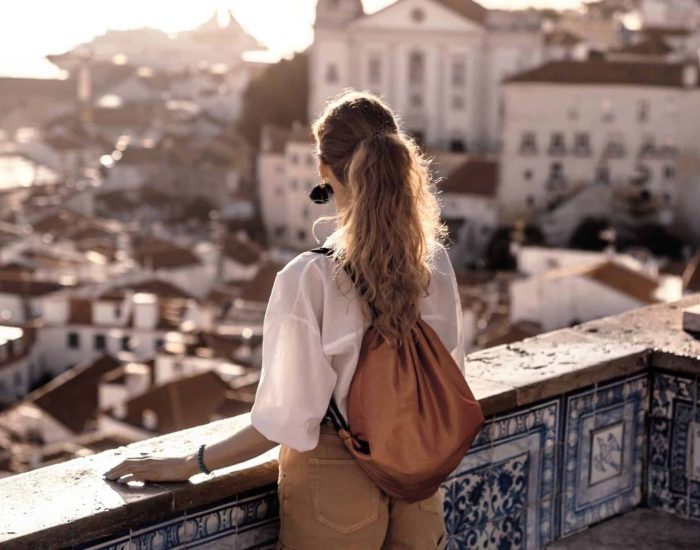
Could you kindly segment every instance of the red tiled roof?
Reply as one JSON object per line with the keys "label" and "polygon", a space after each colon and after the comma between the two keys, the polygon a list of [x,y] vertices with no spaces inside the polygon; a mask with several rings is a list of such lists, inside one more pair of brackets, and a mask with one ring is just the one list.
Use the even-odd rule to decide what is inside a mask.
{"label": "red tiled roof", "polygon": [[469,159],[450,173],[448,177],[439,184],[440,190],[444,193],[449,193],[469,195],[476,195],[490,197],[495,196],[498,183],[498,164],[496,161],[481,159]]}
{"label": "red tiled roof", "polygon": [[666,87],[683,87],[684,64],[609,61],[601,59],[594,59],[585,61],[558,61],[547,63],[534,69],[520,73],[506,80],[507,83],[543,83],[632,85]]}
{"label": "red tiled roof", "polygon": [[557,29],[545,35],[545,44],[548,46],[574,46],[580,43],[582,40],[579,36],[567,30]]}
{"label": "red tiled roof", "polygon": [[118,286],[104,293],[100,298],[107,299],[123,299],[129,289],[135,293],[147,293],[154,294],[162,298],[169,298],[192,299],[192,295],[169,282],[160,280],[154,278],[135,283]]}
{"label": "red tiled roof", "polygon": [[25,277],[20,273],[3,272],[0,276],[0,293],[31,297],[43,296],[69,287],[57,283],[32,280]]}
{"label": "red tiled roof", "polygon": [[233,260],[244,265],[251,265],[256,263],[260,258],[263,252],[263,248],[256,242],[248,239],[241,238],[235,235],[231,235],[225,239],[223,250],[224,255]]}
{"label": "red tiled roof", "polygon": [[230,387],[219,375],[212,371],[207,371],[197,375],[181,379],[156,387],[145,393],[130,400],[126,404],[127,415],[125,421],[142,428],[143,411],[152,410],[157,416],[157,427],[155,431],[160,434],[168,433],[204,424],[210,421],[214,413],[222,402]]}
{"label": "red tiled roof", "polygon": [[574,265],[552,270],[543,274],[547,278],[554,278],[572,276],[582,276],[596,281],[621,293],[648,304],[656,303],[661,301],[654,295],[659,285],[656,280],[614,261],[606,260],[593,264]]}
{"label": "red tiled roof", "polygon": [[251,302],[268,303],[277,273],[285,266],[271,261],[263,264],[254,278],[244,286],[239,297],[240,299]]}
{"label": "red tiled roof", "polygon": [[119,362],[111,356],[106,355],[93,361],[79,365],[61,374],[40,388],[30,393],[26,398],[27,402],[34,403],[75,433],[83,432],[87,428],[89,421],[95,418],[98,407],[98,388],[100,379],[102,375],[118,366]]}
{"label": "red tiled roof", "polygon": [[133,253],[134,259],[140,264],[145,267],[150,267],[154,269],[171,268],[176,268],[201,264],[199,258],[192,252],[188,249],[177,246],[166,241],[148,240],[137,247]]}

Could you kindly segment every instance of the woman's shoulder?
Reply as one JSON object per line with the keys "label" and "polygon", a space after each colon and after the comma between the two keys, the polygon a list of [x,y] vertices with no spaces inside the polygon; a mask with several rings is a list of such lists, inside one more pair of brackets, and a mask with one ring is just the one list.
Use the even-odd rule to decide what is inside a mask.
{"label": "woman's shoulder", "polygon": [[298,254],[284,265],[282,269],[277,273],[277,277],[290,282],[299,282],[305,279],[314,279],[323,275],[325,270],[331,259],[322,254],[308,250]]}

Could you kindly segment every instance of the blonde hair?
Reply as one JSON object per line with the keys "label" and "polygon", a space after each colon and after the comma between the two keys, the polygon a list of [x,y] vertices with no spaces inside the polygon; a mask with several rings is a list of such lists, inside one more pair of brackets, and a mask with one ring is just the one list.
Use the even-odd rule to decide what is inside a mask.
{"label": "blonde hair", "polygon": [[321,218],[316,222],[335,218],[337,227],[332,237],[337,268],[349,267],[360,296],[371,302],[377,311],[374,327],[390,344],[399,343],[419,317],[418,298],[427,294],[437,241],[442,243],[448,234],[440,219],[440,208],[434,183],[430,177],[429,163],[415,142],[400,130],[397,118],[383,101],[373,93],[348,90],[329,102],[321,116],[312,124],[319,159],[329,167],[348,193],[347,205],[334,216]]}

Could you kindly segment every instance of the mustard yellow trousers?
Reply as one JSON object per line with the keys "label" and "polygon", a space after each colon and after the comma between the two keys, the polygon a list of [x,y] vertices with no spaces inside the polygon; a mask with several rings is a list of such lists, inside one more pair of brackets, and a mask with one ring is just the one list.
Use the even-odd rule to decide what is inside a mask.
{"label": "mustard yellow trousers", "polygon": [[439,491],[425,500],[412,503],[389,497],[362,471],[345,447],[332,426],[322,423],[319,444],[314,450],[302,453],[282,445],[279,460],[279,472],[280,534],[277,550],[324,550],[347,549],[370,550],[416,550],[445,549],[446,535],[443,508],[443,494]]}

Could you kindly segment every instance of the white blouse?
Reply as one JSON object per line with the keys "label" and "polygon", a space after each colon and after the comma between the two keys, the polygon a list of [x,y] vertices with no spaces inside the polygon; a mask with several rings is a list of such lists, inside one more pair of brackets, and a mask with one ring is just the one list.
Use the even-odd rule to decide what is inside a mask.
{"label": "white blouse", "polygon": [[[276,275],[263,323],[262,360],[261,376],[251,414],[251,424],[268,439],[302,452],[314,449],[319,441],[320,425],[333,394],[342,414],[347,418],[347,394],[357,364],[362,338],[371,321],[364,318],[359,296],[345,271],[340,270],[342,294],[332,277],[335,261],[326,255],[306,251],[295,257]],[[419,307],[423,320],[436,331],[464,373],[464,343],[461,305],[454,271],[445,247],[438,242],[428,295],[420,298]],[[331,244],[332,235],[323,245]]]}

